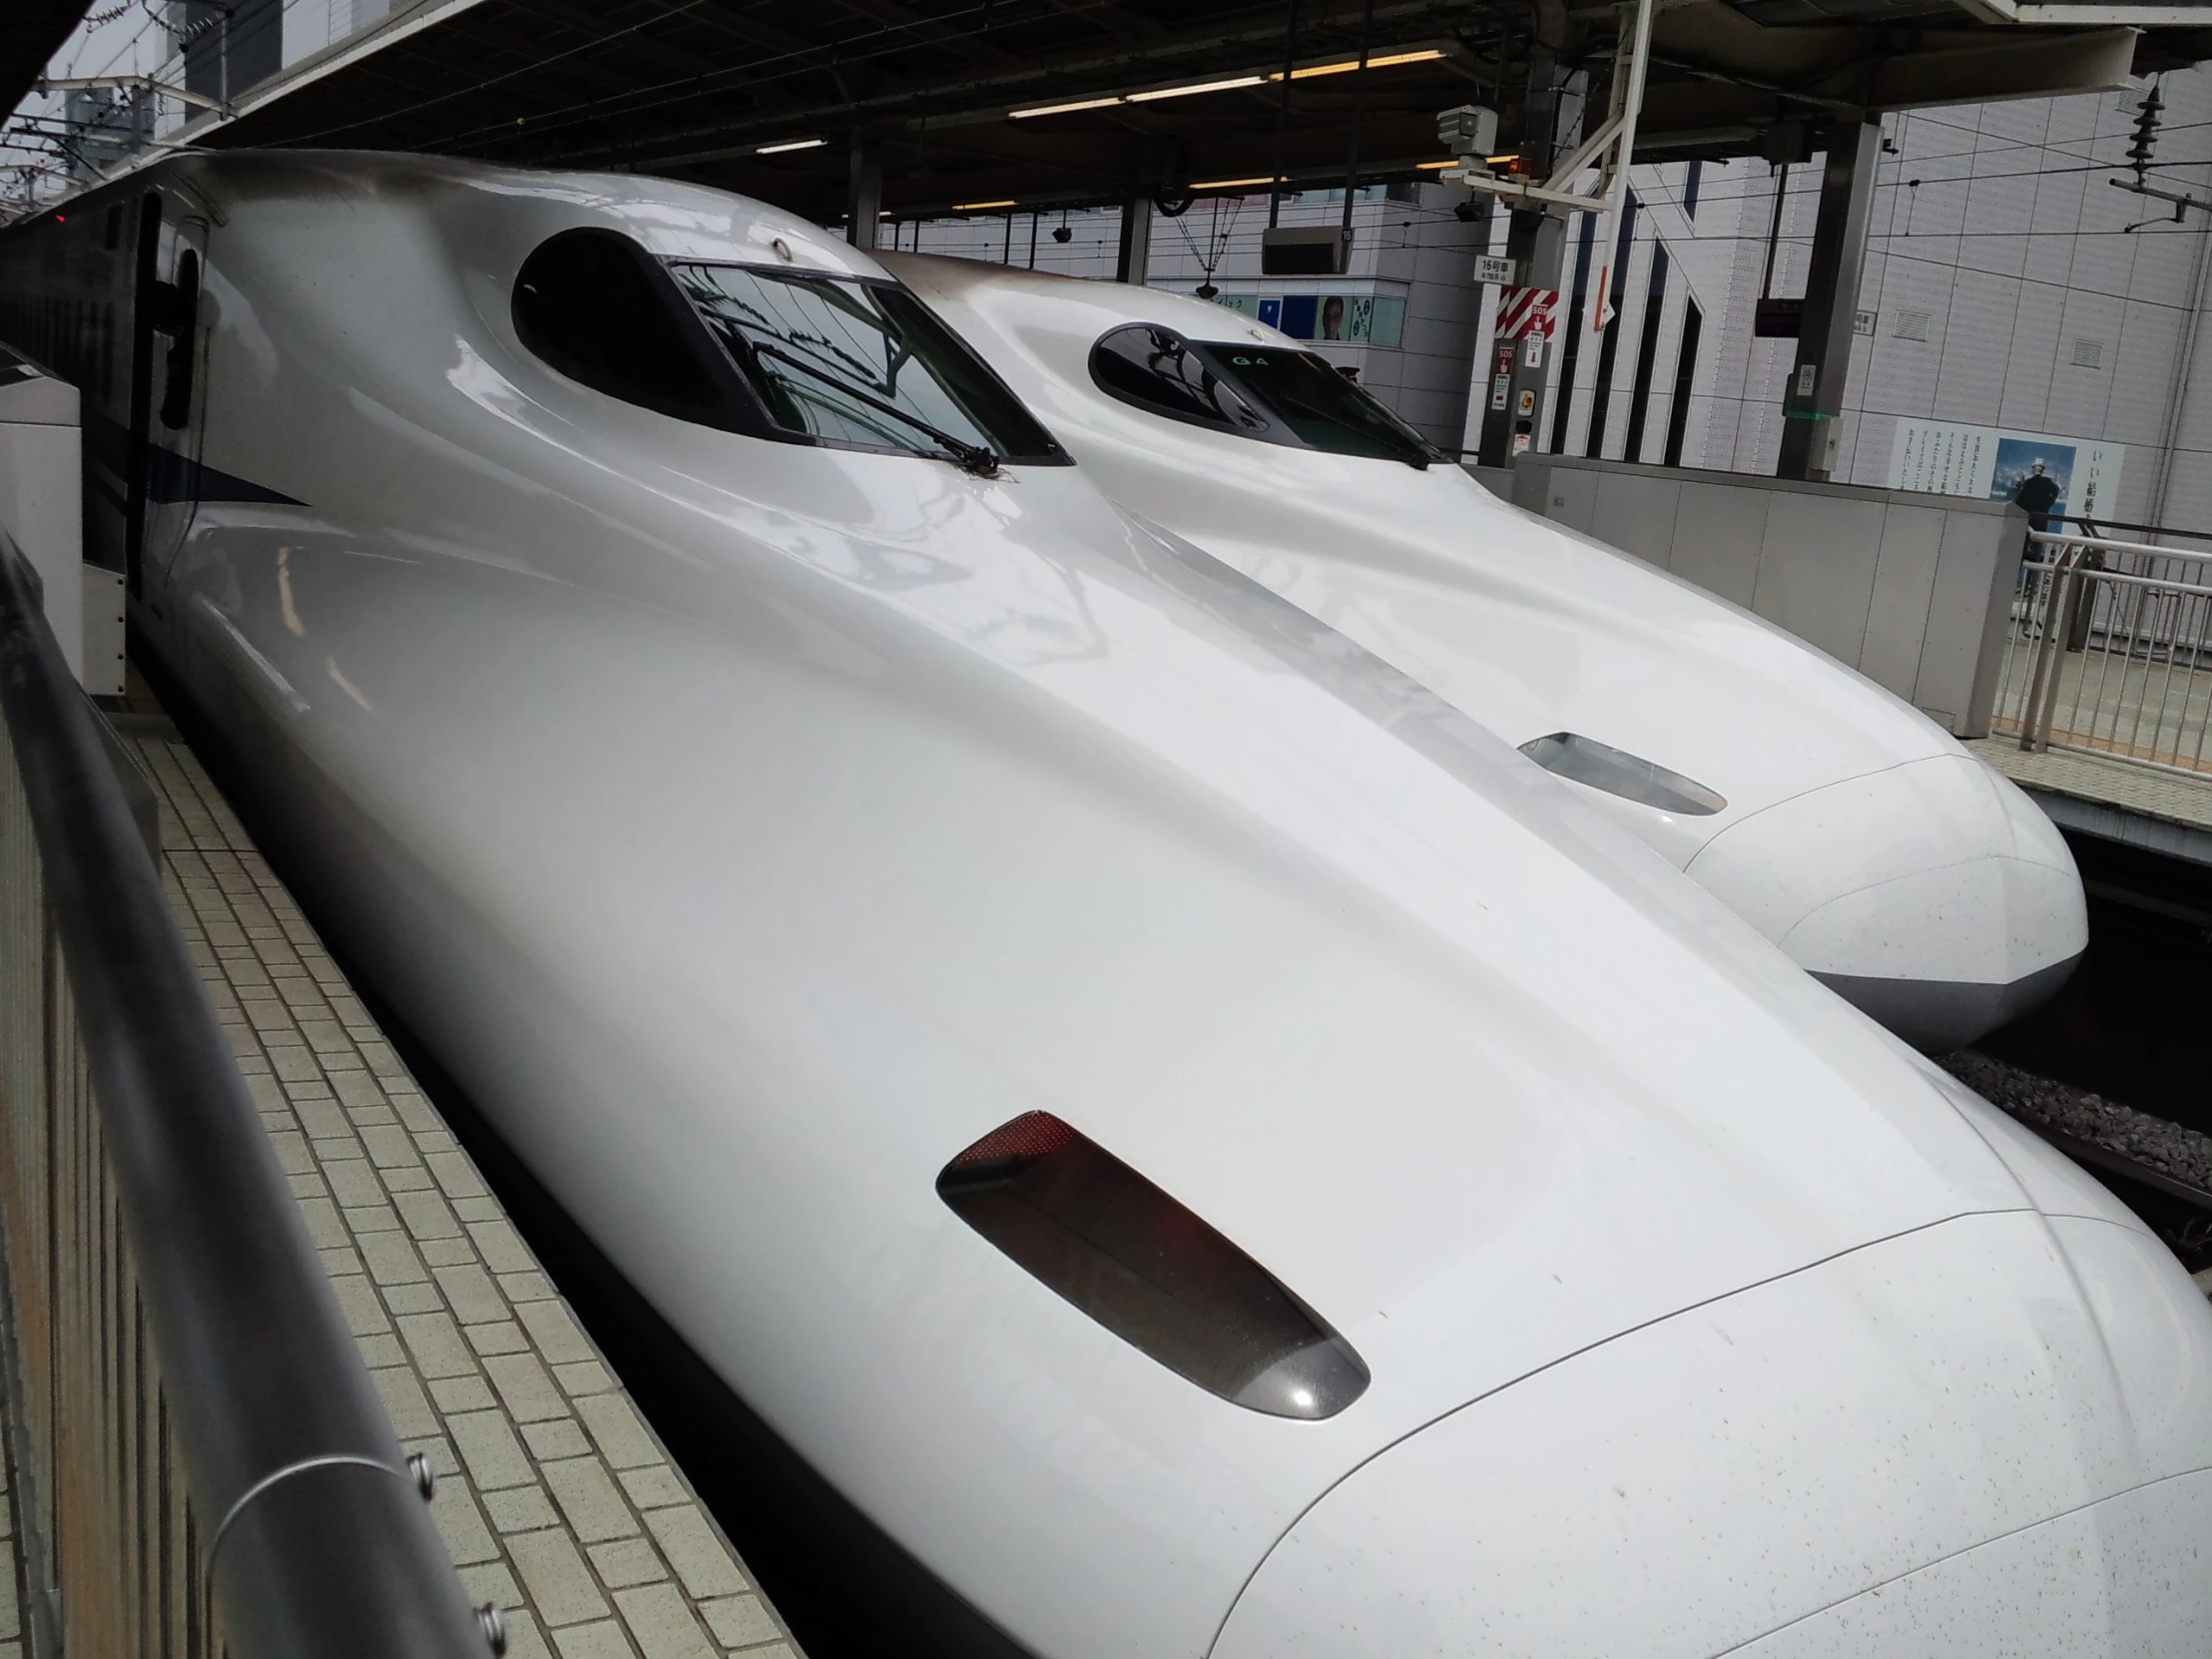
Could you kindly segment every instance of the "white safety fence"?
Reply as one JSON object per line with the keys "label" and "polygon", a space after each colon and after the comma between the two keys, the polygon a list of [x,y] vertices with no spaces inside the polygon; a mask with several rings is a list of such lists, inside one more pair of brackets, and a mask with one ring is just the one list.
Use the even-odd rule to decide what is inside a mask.
{"label": "white safety fence", "polygon": [[2089,751],[2161,769],[2212,775],[2212,555],[2104,538],[2040,531],[2033,536],[2011,613],[1992,722],[1993,731],[2017,737],[2021,749]]}

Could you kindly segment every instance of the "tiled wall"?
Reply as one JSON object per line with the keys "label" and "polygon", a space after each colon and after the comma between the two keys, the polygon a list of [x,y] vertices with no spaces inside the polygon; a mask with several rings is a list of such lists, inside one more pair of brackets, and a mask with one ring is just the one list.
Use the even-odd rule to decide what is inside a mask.
{"label": "tiled wall", "polygon": [[[1838,478],[1884,485],[1899,420],[1917,418],[2068,434],[2127,444],[2117,517],[2212,528],[2212,399],[2188,396],[2189,371],[2212,346],[2192,326],[2205,292],[2207,215],[2159,220],[2165,206],[2116,189],[2141,92],[1928,110],[1890,118],[1859,307],[1875,314],[1875,332],[1856,336]],[[1780,441],[1781,388],[1792,361],[1792,342],[1749,337],[1774,187],[1763,164],[1741,162],[1719,174],[1714,228],[1731,213],[1724,340],[1711,381],[1703,464],[1752,472],[1771,471]],[[2212,196],[2212,77],[2198,71],[2164,77],[2165,125],[2155,153],[2165,187]],[[1802,293],[1818,185],[1817,164],[1792,171],[1775,291]],[[2075,363],[2077,341],[2096,363]]]}

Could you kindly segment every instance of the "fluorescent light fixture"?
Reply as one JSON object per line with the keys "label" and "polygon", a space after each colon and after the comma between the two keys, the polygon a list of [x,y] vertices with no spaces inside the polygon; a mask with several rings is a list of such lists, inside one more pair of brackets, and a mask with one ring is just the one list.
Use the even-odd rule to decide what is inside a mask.
{"label": "fluorescent light fixture", "polygon": [[1287,179],[1264,177],[1195,182],[1187,188],[1193,190],[1211,190],[1244,187],[1264,187],[1287,182]]}
{"label": "fluorescent light fixture", "polygon": [[1010,111],[1010,119],[1024,119],[1096,109],[1117,105],[1125,101],[1121,96],[1116,95],[1060,104]]}
{"label": "fluorescent light fixture", "polygon": [[811,138],[780,143],[758,147],[754,153],[758,155],[770,155],[814,149],[827,146],[829,140],[822,138]]}
{"label": "fluorescent light fixture", "polygon": [[[1441,49],[1432,48],[1394,54],[1372,56],[1367,60],[1367,68],[1373,69],[1435,61],[1446,55]],[[1358,71],[1362,67],[1359,59],[1355,58],[1299,68],[1292,71],[1292,79],[1297,80]],[[1266,76],[1269,81],[1281,81],[1283,74],[1279,71]]]}
{"label": "fluorescent light fixture", "polygon": [[1257,74],[1209,82],[1127,94],[1126,102],[1137,103],[1250,87],[1264,84],[1266,77]]}
{"label": "fluorescent light fixture", "polygon": [[999,201],[979,202],[953,205],[953,211],[959,213],[1008,209],[1015,207],[1017,203],[1011,199]]}
{"label": "fluorescent light fixture", "polygon": [[[1009,118],[1019,120],[1259,86],[1284,79],[1281,71],[1258,74],[1009,111]],[[1369,57],[1366,67],[1373,69],[1435,61],[1447,55],[1441,48],[1428,48]],[[1293,80],[1353,72],[1363,67],[1357,58],[1294,69]]]}
{"label": "fluorescent light fixture", "polygon": [[1416,164],[1416,170],[1440,170],[1462,165],[1458,158],[1444,161],[1438,161]]}

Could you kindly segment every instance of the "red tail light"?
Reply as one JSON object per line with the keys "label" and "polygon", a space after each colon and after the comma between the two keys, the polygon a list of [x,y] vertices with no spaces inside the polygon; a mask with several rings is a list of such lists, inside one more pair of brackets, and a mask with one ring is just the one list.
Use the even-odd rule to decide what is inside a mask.
{"label": "red tail light", "polygon": [[1269,1414],[1314,1419],[1331,1416],[1356,1400],[1370,1382],[1369,1371],[1347,1341],[1234,1243],[1137,1172],[1055,1116],[1037,1111],[1012,1120],[957,1154],[938,1175],[937,1192],[960,1218],[1049,1289],[1159,1363],[1224,1399]]}

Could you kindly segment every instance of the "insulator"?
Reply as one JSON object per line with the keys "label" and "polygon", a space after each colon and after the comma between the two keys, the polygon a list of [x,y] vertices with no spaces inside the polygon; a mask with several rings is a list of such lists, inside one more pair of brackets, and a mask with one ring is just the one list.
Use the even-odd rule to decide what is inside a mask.
{"label": "insulator", "polygon": [[2135,120],[2135,136],[2126,153],[2130,161],[2140,169],[2150,161],[2156,138],[2162,119],[2162,102],[2158,89],[2154,86],[2139,106],[2139,112]]}

